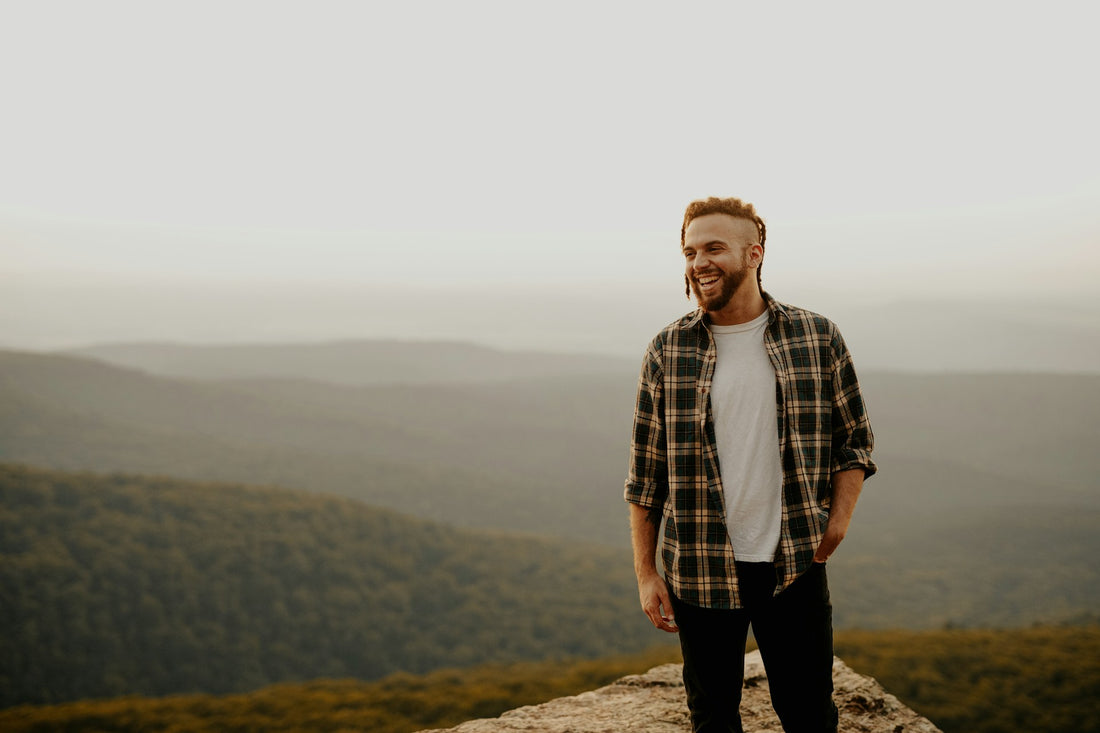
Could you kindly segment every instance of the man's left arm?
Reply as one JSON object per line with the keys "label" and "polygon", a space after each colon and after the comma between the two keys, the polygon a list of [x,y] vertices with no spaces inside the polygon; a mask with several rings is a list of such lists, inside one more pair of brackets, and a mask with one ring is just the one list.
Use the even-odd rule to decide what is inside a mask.
{"label": "man's left arm", "polygon": [[862,467],[838,472],[832,476],[832,498],[828,521],[824,537],[817,549],[814,558],[815,563],[825,563],[845,536],[864,482],[865,471]]}
{"label": "man's left arm", "polygon": [[851,357],[838,330],[833,339],[832,389],[834,397],[832,421],[833,432],[831,452],[832,456],[831,499],[828,521],[823,539],[815,553],[814,562],[823,563],[831,556],[846,534],[865,479],[878,470],[871,458],[874,439]]}

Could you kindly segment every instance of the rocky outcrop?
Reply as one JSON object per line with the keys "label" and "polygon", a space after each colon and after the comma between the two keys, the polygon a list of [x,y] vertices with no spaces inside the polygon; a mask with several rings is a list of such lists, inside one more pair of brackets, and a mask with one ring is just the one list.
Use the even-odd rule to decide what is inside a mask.
{"label": "rocky outcrop", "polygon": [[[690,731],[680,664],[669,664],[654,668],[645,674],[626,677],[597,690],[507,712],[498,718],[469,721],[453,728],[439,729],[436,733],[504,733],[515,731],[551,733],[682,733]],[[871,678],[857,674],[840,660],[835,658],[833,669],[836,703],[840,711],[840,731],[847,733],[942,733],[935,725],[902,704]],[[746,655],[745,683],[741,708],[746,733],[781,732],[782,728],[771,707],[766,676],[758,651]]]}

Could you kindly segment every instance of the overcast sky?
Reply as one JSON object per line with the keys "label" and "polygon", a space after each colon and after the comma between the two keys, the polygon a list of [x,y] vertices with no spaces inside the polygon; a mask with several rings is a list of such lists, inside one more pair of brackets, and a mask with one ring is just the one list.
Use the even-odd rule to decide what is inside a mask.
{"label": "overcast sky", "polygon": [[[271,338],[379,335],[377,313],[332,324],[330,316],[299,311],[296,331],[229,314],[220,330],[169,313],[203,287],[275,299],[297,293],[368,291],[420,307],[476,290],[489,309],[489,293],[603,293],[683,312],[678,236],[683,207],[702,195],[738,195],[756,203],[769,225],[764,287],[790,301],[824,291],[882,301],[894,298],[1093,298],[1100,269],[1100,118],[1094,85],[1100,60],[1088,3],[698,3],[349,2],[0,2],[0,311],[0,344],[35,347],[117,338]],[[81,304],[65,317],[48,303],[75,296]],[[331,322],[310,332],[310,319]]]}

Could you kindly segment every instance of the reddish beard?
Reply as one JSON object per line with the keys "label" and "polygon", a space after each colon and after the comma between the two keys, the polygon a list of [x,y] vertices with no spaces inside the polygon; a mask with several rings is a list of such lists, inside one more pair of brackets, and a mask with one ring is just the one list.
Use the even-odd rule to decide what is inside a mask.
{"label": "reddish beard", "polygon": [[746,279],[750,270],[746,266],[731,272],[713,271],[705,274],[718,274],[720,279],[720,287],[714,295],[708,298],[704,297],[699,286],[696,276],[688,277],[690,286],[696,300],[700,307],[709,312],[718,311],[724,308],[730,301],[737,290]]}

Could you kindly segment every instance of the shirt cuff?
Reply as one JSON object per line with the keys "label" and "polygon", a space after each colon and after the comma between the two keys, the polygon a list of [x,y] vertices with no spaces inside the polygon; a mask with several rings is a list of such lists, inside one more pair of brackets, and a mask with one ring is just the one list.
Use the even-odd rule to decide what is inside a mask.
{"label": "shirt cuff", "polygon": [[625,485],[624,498],[626,502],[650,509],[662,505],[667,494],[667,485],[660,483],[644,482],[627,480]]}
{"label": "shirt cuff", "polygon": [[842,471],[862,468],[864,471],[864,479],[869,478],[877,472],[877,466],[871,458],[870,451],[859,449],[850,449],[842,451],[839,455],[834,457],[832,469],[832,475]]}

